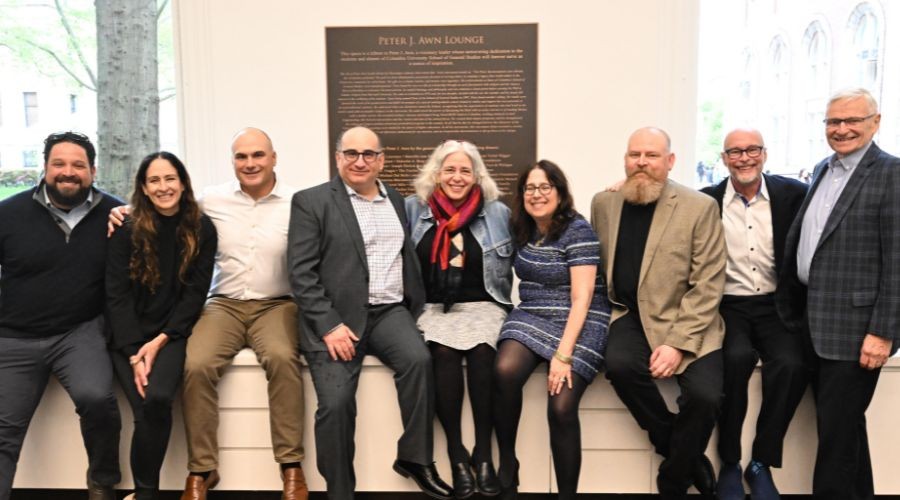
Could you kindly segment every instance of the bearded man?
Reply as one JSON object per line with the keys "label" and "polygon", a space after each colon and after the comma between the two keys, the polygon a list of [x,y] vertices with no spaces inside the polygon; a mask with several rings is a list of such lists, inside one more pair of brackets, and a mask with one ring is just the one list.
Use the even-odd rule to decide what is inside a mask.
{"label": "bearded man", "polygon": [[[640,128],[630,136],[625,157],[626,182],[618,192],[599,192],[592,201],[592,224],[599,237],[612,312],[606,356],[607,375],[618,395],[647,434],[656,451],[663,456],[656,483],[662,499],[683,499],[692,483],[705,498],[715,498],[714,471],[704,452],[715,424],[722,395],[723,364],[721,350],[725,326],[718,312],[725,281],[726,249],[718,207],[713,199],[667,179],[675,161],[668,134],[659,128]],[[681,390],[678,413],[670,412],[654,381],[674,377]]]}
{"label": "bearded man", "polygon": [[[53,133],[45,139],[43,180],[36,188],[14,195],[0,203],[0,338],[0,500],[9,500],[18,459],[29,423],[40,401],[51,374],[55,376],[74,402],[89,463],[87,475],[88,496],[89,500],[115,500],[115,485],[120,481],[119,452],[120,417],[113,387],[113,371],[104,336],[104,286],[106,263],[106,220],[109,210],[123,202],[94,187],[96,150],[88,137],[75,132]],[[48,457],[48,475],[53,473],[53,462],[61,457]]]}

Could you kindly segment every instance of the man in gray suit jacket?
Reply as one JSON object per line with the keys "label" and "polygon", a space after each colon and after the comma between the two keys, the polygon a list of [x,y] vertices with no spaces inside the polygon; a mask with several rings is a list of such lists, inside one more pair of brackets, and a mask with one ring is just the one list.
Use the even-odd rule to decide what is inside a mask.
{"label": "man in gray suit jacket", "polygon": [[872,140],[879,127],[880,117],[875,99],[865,89],[849,89],[830,98],[825,119],[827,142],[836,153],[815,166],[813,185],[788,234],[785,256],[784,276],[776,295],[777,306],[787,325],[798,331],[806,331],[814,353],[815,386],[819,443],[813,482],[813,493],[816,498],[847,500],[874,498],[874,491],[866,428],[865,412],[872,398],[881,368],[898,346],[900,307],[900,159],[882,152]]}
{"label": "man in gray suit jacket", "polygon": [[336,154],[339,176],[321,185],[296,193],[292,202],[288,250],[292,290],[300,312],[300,348],[308,362],[318,399],[315,423],[318,468],[327,483],[328,497],[333,500],[352,500],[356,481],[353,466],[356,407],[355,396],[364,356],[372,353],[394,371],[404,429],[399,441],[394,470],[406,477],[412,477],[423,491],[434,498],[451,498],[451,488],[439,478],[433,463],[433,378],[430,354],[413,318],[421,312],[425,293],[414,249],[409,238],[403,198],[400,194],[377,179],[385,164],[380,138],[369,129],[358,127],[345,131],[338,142]]}

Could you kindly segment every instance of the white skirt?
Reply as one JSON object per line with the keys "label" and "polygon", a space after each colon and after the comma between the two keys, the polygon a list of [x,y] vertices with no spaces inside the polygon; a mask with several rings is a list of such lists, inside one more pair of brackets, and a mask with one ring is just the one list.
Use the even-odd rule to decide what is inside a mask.
{"label": "white skirt", "polygon": [[447,313],[443,312],[444,304],[430,303],[426,304],[423,312],[417,321],[417,325],[424,333],[425,341],[434,342],[458,350],[469,350],[480,344],[485,343],[495,348],[500,329],[507,315],[507,310],[494,302],[483,301],[481,302],[464,302],[454,304]]}

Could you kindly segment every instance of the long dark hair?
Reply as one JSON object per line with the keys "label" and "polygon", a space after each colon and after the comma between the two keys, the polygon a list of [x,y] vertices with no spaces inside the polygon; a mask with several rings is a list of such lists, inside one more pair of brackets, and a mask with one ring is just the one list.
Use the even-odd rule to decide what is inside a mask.
{"label": "long dark hair", "polygon": [[181,160],[173,154],[165,151],[151,153],[143,159],[136,173],[134,190],[131,199],[131,211],[130,215],[132,252],[129,265],[129,275],[132,280],[140,283],[153,292],[161,280],[156,246],[159,215],[150,199],[143,191],[149,166],[156,159],[166,160],[174,167],[184,188],[179,203],[180,222],[176,230],[176,238],[181,242],[183,249],[177,277],[184,283],[188,268],[199,252],[200,210],[194,196],[189,176],[185,167]]}
{"label": "long dark hair", "polygon": [[536,224],[533,218],[524,210],[524,191],[529,174],[536,169],[543,170],[549,182],[556,189],[559,200],[559,204],[554,213],[547,233],[544,237],[544,241],[549,242],[557,240],[568,225],[578,215],[574,208],[574,203],[566,176],[557,164],[545,159],[522,170],[517,179],[511,221],[512,230],[517,248],[522,248],[530,241],[536,231]]}

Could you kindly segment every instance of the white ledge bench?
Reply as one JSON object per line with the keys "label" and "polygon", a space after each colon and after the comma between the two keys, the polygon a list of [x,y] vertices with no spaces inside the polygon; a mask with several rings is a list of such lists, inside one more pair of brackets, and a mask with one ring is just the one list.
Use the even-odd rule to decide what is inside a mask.
{"label": "white ledge bench", "polygon": [[[582,429],[583,461],[579,491],[586,493],[655,493],[655,475],[660,459],[604,377],[598,377],[583,398],[580,411]],[[251,350],[245,349],[237,357],[220,384],[220,471],[222,478],[217,490],[281,490],[278,468],[272,458],[265,376]],[[14,488],[83,488],[87,463],[74,406],[59,384],[52,380],[30,426],[15,479]],[[358,491],[383,492],[418,491],[414,483],[392,472],[401,423],[391,371],[371,356],[365,360],[358,391],[356,470]],[[867,415],[876,489],[879,495],[900,494],[900,476],[894,472],[895,457],[900,447],[900,429],[895,423],[900,410],[900,359],[892,359],[883,370],[875,396]],[[546,419],[546,370],[538,369],[526,385],[518,442],[521,492],[547,493],[556,491]],[[784,451],[784,468],[772,470],[782,494],[809,494],[816,446],[814,408],[808,391],[790,427]],[[186,450],[180,405],[176,405],[172,438],[162,472],[161,487],[168,490],[181,490],[186,473]],[[304,419],[306,457],[303,463],[311,491],[325,491],[325,482],[316,469],[313,424],[316,400],[308,369],[303,365],[306,411]],[[132,486],[128,458],[132,423],[130,409],[120,393],[123,430],[120,452],[123,478],[119,488],[126,489]],[[744,427],[744,461],[748,461],[760,396],[760,381],[758,369],[751,380],[749,412]],[[444,439],[439,423],[435,422],[435,455],[441,475],[449,482],[451,476]],[[474,441],[470,410],[467,402],[463,414],[464,441],[470,449]],[[670,381],[661,385],[673,409],[677,386]],[[715,463],[715,433],[707,452]],[[47,460],[54,462],[54,475],[45,474]]]}

